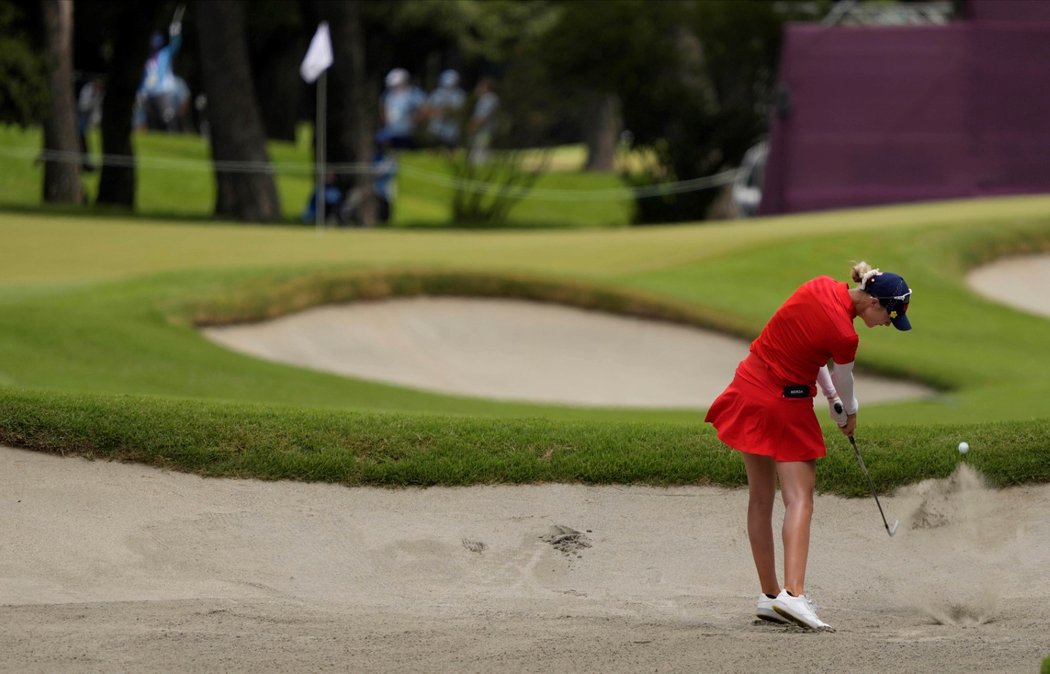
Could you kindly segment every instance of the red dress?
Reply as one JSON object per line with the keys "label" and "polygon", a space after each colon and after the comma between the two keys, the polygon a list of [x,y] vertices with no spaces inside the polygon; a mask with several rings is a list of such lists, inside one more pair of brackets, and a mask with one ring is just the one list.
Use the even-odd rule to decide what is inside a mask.
{"label": "red dress", "polygon": [[[818,369],[831,359],[839,363],[854,362],[859,339],[852,323],[856,313],[846,284],[825,276],[810,280],[794,292],[776,312],[750,347],[750,354],[738,367],[733,381],[711,405],[705,419],[715,427],[719,438],[732,448],[749,453],[769,456],[778,461],[806,461],[822,457],[826,454],[823,436],[813,408]],[[808,394],[801,397],[785,397],[785,388],[793,385],[808,387]]]}

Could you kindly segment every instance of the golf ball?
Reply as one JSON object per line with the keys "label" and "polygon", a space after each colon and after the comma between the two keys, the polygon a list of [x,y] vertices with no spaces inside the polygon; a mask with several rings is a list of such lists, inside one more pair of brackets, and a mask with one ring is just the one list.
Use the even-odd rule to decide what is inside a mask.
{"label": "golf ball", "polygon": [[959,453],[964,454],[969,451],[969,444],[964,441],[959,443],[958,448]]}

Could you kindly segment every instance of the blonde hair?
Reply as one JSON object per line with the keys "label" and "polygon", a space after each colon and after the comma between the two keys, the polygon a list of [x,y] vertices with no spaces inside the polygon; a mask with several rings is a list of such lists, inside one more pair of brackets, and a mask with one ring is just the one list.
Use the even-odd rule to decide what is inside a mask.
{"label": "blonde hair", "polygon": [[869,281],[882,273],[879,269],[871,267],[871,265],[863,260],[854,264],[851,270],[851,277],[854,282],[857,282],[860,289],[866,289],[866,286]]}

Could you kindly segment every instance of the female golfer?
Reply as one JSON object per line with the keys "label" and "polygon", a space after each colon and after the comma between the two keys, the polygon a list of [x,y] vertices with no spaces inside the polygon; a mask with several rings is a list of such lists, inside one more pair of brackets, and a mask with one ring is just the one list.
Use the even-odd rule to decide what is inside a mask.
{"label": "female golfer", "polygon": [[[824,275],[802,284],[779,308],[750,347],[750,354],[739,364],[732,382],[711,406],[706,416],[723,442],[742,453],[749,483],[748,534],[761,588],[755,614],[760,618],[776,622],[791,622],[810,629],[831,630],[819,617],[804,590],[817,460],[826,454],[822,432],[812,406],[818,382],[828,402],[831,416],[846,436],[854,434],[858,404],[854,394],[853,367],[859,339],[852,320],[859,316],[869,328],[892,324],[899,330],[911,329],[906,313],[912,292],[902,277],[859,263],[852,268],[853,288]],[[779,584],[775,567],[772,511],[778,478],[785,507],[782,535],[784,552],[784,585]],[[828,361],[835,363],[829,373]]]}

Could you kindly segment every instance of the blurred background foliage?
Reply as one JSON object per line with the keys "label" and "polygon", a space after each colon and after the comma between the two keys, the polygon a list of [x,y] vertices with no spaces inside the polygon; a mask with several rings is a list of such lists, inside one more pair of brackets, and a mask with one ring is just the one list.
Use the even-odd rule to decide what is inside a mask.
{"label": "blurred background foliage", "polygon": [[[298,67],[319,21],[331,22],[335,54],[331,86],[338,90],[329,101],[328,157],[333,161],[362,162],[370,158],[384,76],[394,67],[407,68],[417,86],[432,91],[442,69],[457,69],[468,92],[481,77],[494,77],[500,99],[500,124],[495,145],[506,150],[582,143],[586,149],[585,171],[617,172],[626,185],[638,186],[693,179],[739,166],[746,149],[763,138],[775,92],[777,59],[784,22],[821,20],[833,0],[794,2],[765,0],[343,0],[223,0],[242,7],[235,30],[244,32],[253,92],[237,92],[237,105],[258,111],[268,140],[296,141],[297,127],[314,119],[315,89],[301,80]],[[70,0],[74,5],[72,57],[74,93],[91,78],[126,81],[137,75],[152,31],[165,32],[178,6],[185,4],[183,44],[175,60],[175,72],[187,82],[195,101],[207,99],[202,63],[215,58],[200,41],[201,0],[191,3]],[[48,113],[47,62],[40,45],[47,41],[43,5],[60,0],[0,0],[0,123],[32,126]],[[712,216],[720,190],[706,189],[635,200],[635,223],[694,221]],[[626,148],[647,160],[625,163],[617,160]],[[206,108],[194,109],[194,131],[206,123]],[[133,210],[135,201],[122,197],[116,200]],[[103,128],[103,136],[127,133]]]}

